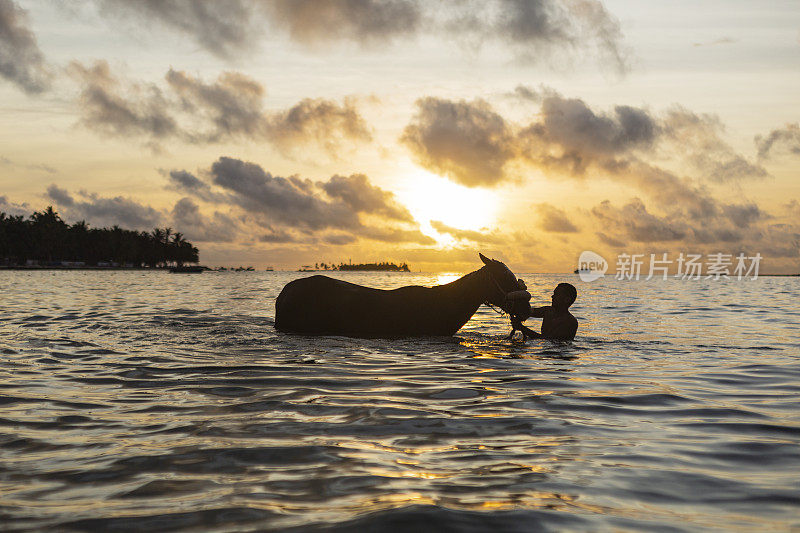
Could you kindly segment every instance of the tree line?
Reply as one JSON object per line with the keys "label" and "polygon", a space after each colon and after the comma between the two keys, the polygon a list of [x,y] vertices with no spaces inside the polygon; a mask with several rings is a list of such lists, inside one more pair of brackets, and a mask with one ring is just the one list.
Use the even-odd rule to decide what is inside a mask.
{"label": "tree line", "polygon": [[349,264],[341,263],[333,268],[336,270],[345,271],[396,271],[409,272],[410,270],[406,263],[402,263],[398,265],[392,262],[380,262],[378,263],[369,263]]}
{"label": "tree line", "polygon": [[111,228],[92,228],[83,220],[70,225],[63,221],[51,206],[40,212],[35,212],[27,218],[22,215],[10,216],[0,211],[0,262],[10,266],[27,264],[30,260],[47,265],[60,264],[67,261],[83,263],[87,266],[96,266],[100,263],[113,263],[137,267],[155,267],[199,262],[199,251],[179,233],[173,232],[171,228],[155,228],[150,233],[124,229],[116,225]]}

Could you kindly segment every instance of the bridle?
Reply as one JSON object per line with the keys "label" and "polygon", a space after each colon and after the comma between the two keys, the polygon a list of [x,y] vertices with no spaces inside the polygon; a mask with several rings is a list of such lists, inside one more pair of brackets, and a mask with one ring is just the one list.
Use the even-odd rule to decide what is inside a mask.
{"label": "bridle", "polygon": [[488,272],[489,276],[492,281],[500,293],[504,295],[504,300],[499,310],[491,303],[487,299],[483,303],[501,315],[508,314],[512,314],[506,309],[513,309],[513,306],[516,300],[523,299],[530,300],[531,296],[527,290],[527,286],[521,278],[517,280],[517,282],[519,289],[514,291],[507,291],[502,288],[490,270]]}

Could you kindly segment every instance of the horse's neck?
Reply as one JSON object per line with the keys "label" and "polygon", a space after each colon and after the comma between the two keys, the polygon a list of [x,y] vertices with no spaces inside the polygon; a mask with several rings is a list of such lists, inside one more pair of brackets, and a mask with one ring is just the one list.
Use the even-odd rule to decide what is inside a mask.
{"label": "horse's neck", "polygon": [[485,301],[489,293],[489,288],[488,284],[490,281],[487,266],[472,272],[448,284],[436,288],[443,292],[454,301],[463,301],[478,306]]}

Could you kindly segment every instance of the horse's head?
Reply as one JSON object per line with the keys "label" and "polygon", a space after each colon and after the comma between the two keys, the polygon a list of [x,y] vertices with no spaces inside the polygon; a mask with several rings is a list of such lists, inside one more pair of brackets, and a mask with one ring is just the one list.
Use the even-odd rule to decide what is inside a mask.
{"label": "horse's head", "polygon": [[[490,280],[490,285],[486,302],[499,307],[509,314],[516,314],[514,308],[514,296],[521,296],[520,292],[527,290],[524,285],[510,270],[503,262],[488,258],[479,253],[479,256],[488,272]],[[526,298],[530,299],[529,293]]]}

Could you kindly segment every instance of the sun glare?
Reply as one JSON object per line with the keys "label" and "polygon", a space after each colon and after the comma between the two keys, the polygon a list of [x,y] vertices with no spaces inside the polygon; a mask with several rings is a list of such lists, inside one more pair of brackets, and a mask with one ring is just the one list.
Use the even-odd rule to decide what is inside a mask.
{"label": "sun glare", "polygon": [[439,176],[420,170],[404,179],[402,189],[397,192],[398,199],[405,205],[420,224],[422,232],[434,238],[442,244],[454,242],[452,235],[435,230],[430,222],[437,221],[456,229],[477,231],[489,226],[495,221],[498,199],[495,193],[482,189],[471,189],[454,183]]}

